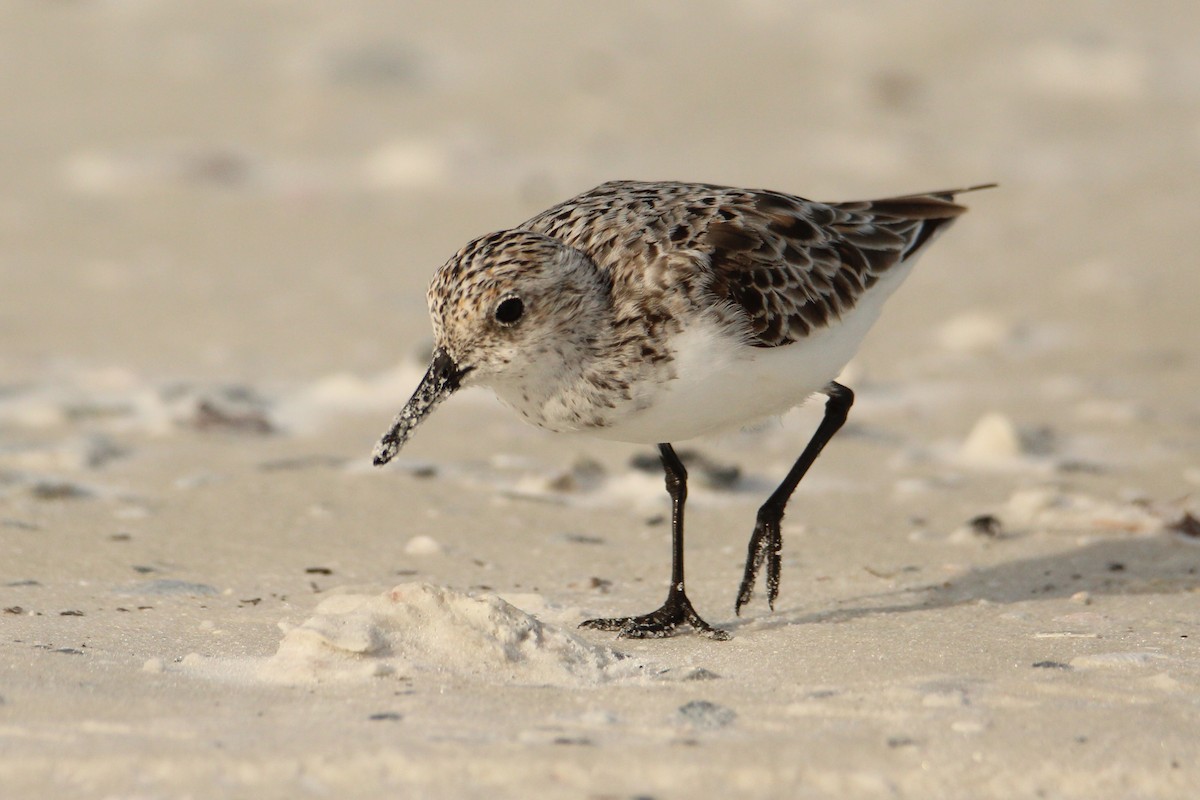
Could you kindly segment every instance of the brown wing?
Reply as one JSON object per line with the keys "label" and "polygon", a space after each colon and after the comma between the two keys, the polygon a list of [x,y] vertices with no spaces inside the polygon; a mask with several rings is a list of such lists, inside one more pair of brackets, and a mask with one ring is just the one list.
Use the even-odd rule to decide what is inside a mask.
{"label": "brown wing", "polygon": [[751,343],[765,348],[790,344],[837,319],[890,268],[919,252],[942,229],[967,209],[953,202],[954,195],[991,185],[870,201],[825,204],[777,192],[685,183],[617,181],[604,184],[539,214],[519,227],[547,234],[587,253],[603,271],[639,282],[675,255],[695,260],[698,268],[693,275],[709,297],[743,310],[750,326]]}
{"label": "brown wing", "polygon": [[749,319],[755,345],[764,347],[785,346],[841,317],[885,272],[921,251],[936,234],[967,209],[952,202],[957,190],[868,201],[830,204],[818,203],[774,192],[751,192],[752,200],[717,212],[717,217],[707,228],[697,244],[706,245],[713,275],[712,293],[744,310]]}

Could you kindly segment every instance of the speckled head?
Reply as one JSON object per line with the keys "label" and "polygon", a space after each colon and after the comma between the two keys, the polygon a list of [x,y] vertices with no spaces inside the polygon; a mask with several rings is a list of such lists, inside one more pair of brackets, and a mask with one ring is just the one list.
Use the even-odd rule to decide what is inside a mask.
{"label": "speckled head", "polygon": [[581,315],[597,315],[608,302],[608,289],[592,261],[581,252],[545,235],[523,230],[496,232],[471,241],[436,271],[426,297],[434,330],[435,348],[432,364],[417,390],[375,449],[374,462],[381,465],[391,459],[432,409],[460,387],[471,385],[492,386],[504,400],[505,390],[534,380],[578,358],[586,336],[578,324]]}

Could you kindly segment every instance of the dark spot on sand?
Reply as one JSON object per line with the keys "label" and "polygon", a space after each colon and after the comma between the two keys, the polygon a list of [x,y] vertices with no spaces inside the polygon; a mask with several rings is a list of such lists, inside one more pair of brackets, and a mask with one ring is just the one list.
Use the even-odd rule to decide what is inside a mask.
{"label": "dark spot on sand", "polygon": [[725,727],[733,723],[737,716],[735,710],[704,700],[694,700],[685,704],[678,709],[679,716],[685,721],[697,728],[714,729]]}
{"label": "dark spot on sand", "polygon": [[1200,538],[1200,520],[1189,512],[1185,512],[1181,518],[1175,522],[1167,525],[1167,529],[1193,538]]}
{"label": "dark spot on sand", "polygon": [[573,533],[567,533],[562,535],[564,540],[575,544],[598,545],[603,544],[607,541],[602,537],[592,535]]}
{"label": "dark spot on sand", "polygon": [[968,521],[967,525],[974,534],[991,538],[1000,538],[1003,534],[1003,527],[999,518],[991,514],[983,514],[974,517]]}

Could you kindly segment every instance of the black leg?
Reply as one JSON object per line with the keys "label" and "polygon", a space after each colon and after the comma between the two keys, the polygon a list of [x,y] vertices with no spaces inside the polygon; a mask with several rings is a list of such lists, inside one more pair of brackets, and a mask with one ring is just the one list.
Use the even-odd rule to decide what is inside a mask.
{"label": "black leg", "polygon": [[783,481],[758,511],[756,525],[750,540],[744,576],[738,594],[735,606],[736,614],[751,599],[759,569],[766,560],[767,566],[768,603],[772,610],[779,591],[782,546],[781,523],[787,503],[799,483],[826,445],[846,421],[854,399],[853,390],[832,381],[824,390],[828,397],[823,419],[810,441]]}
{"label": "black leg", "polygon": [[580,627],[619,632],[620,636],[634,638],[660,638],[675,635],[679,626],[686,624],[697,632],[718,640],[728,640],[729,634],[725,631],[713,628],[697,614],[686,595],[684,582],[684,506],[687,494],[687,471],[670,444],[664,443],[659,445],[661,460],[664,468],[666,487],[672,501],[672,576],[668,596],[663,606],[651,613],[634,617],[593,619],[583,622]]}

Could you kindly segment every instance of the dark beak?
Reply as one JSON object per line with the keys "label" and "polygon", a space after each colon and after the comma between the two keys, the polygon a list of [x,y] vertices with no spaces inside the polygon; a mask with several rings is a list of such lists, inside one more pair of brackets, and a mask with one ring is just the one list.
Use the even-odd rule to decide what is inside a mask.
{"label": "dark beak", "polygon": [[391,427],[378,443],[373,451],[373,462],[377,467],[386,464],[395,456],[410,437],[415,429],[434,408],[459,388],[462,377],[471,370],[462,370],[443,349],[438,348],[434,352],[429,368],[409,401],[396,417]]}

